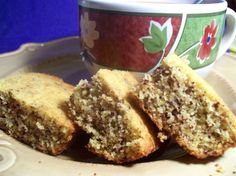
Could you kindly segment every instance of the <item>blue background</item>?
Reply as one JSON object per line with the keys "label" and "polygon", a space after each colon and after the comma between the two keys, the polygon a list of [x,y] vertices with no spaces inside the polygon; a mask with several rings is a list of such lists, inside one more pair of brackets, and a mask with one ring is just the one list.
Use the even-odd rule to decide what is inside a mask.
{"label": "blue background", "polygon": [[64,37],[78,35],[78,26],[79,22],[78,15],[78,6],[77,0],[0,0],[0,53],[12,51],[17,49],[21,44],[31,42],[44,42]]}

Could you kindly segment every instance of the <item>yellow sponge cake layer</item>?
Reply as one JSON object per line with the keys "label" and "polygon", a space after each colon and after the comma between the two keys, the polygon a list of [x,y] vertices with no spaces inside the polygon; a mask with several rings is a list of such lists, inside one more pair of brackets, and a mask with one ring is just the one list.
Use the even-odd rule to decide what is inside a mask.
{"label": "yellow sponge cake layer", "polygon": [[56,77],[38,73],[27,73],[25,74],[21,74],[0,80],[0,128],[15,138],[43,152],[55,155],[60,153],[66,149],[72,140],[75,130],[73,123],[67,116],[66,111],[66,103],[73,91],[73,87],[65,83],[60,79]]}
{"label": "yellow sponge cake layer", "polygon": [[229,147],[235,146],[236,142],[236,117],[229,109],[222,100],[211,87],[180,59],[174,54],[163,60],[163,64],[151,75],[147,75],[141,84],[136,89],[134,95],[144,111],[148,114],[159,129],[166,132],[174,138],[178,144],[184,148],[188,152],[198,158],[205,158],[209,156],[219,156]]}
{"label": "yellow sponge cake layer", "polygon": [[148,155],[159,147],[159,143],[156,136],[156,131],[143,113],[138,111],[129,101],[128,94],[131,89],[139,83],[137,82],[130,73],[122,71],[113,71],[102,69],[93,77],[91,82],[84,80],[80,81],[74,93],[71,98],[71,110],[75,117],[75,123],[84,130],[91,135],[87,148],[94,153],[107,159],[119,163],[133,161]]}

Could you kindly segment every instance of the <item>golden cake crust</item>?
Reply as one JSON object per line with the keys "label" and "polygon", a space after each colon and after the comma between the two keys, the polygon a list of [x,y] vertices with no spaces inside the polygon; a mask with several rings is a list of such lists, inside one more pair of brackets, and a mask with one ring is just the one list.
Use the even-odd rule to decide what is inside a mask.
{"label": "golden cake crust", "polygon": [[[88,149],[92,152],[107,159],[117,163],[122,163],[136,160],[145,156],[156,150],[160,144],[156,136],[156,129],[154,129],[143,112],[139,112],[129,101],[128,94],[132,87],[138,84],[137,80],[128,72],[112,70],[101,69],[92,79],[91,83],[85,81],[81,81],[75,91],[71,98],[71,109],[75,116],[75,122],[83,129],[92,136],[88,145]],[[114,142],[107,142],[106,145],[110,145],[109,149],[96,141],[94,138],[99,138],[99,141],[103,139],[101,134],[104,130],[107,132],[102,135],[107,137],[103,140],[107,141],[109,139]],[[90,96],[92,90],[96,89],[99,93]],[[117,114],[115,115],[108,115],[105,120],[102,117],[104,113],[111,114]],[[91,116],[96,116],[90,119],[91,123],[83,122]],[[83,104],[83,103],[92,108],[90,113]],[[91,107],[93,99],[97,100],[96,105],[92,106]],[[83,97],[82,93],[87,94],[87,96]],[[103,104],[103,106],[95,106],[98,104]],[[95,121],[99,118],[99,123]],[[92,125],[97,124],[96,127]],[[121,144],[118,143],[120,139]],[[109,121],[113,121],[110,124]]]}
{"label": "golden cake crust", "polygon": [[146,75],[146,79],[140,85],[132,95],[133,97],[150,117],[160,130],[166,132],[174,138],[178,144],[184,148],[188,153],[198,158],[205,158],[211,156],[221,156],[227,148],[232,147],[236,145],[236,123],[235,116],[212,88],[189,67],[175,55],[171,55],[163,61],[162,66],[152,75]]}
{"label": "golden cake crust", "polygon": [[[0,123],[0,127],[4,129],[8,133],[14,137],[46,153],[54,154],[58,154],[68,147],[68,145],[72,139],[75,132],[75,128],[73,122],[68,117],[66,103],[73,91],[73,87],[57,77],[40,73],[26,73],[13,76],[0,80],[0,95],[2,106],[8,109],[10,113],[6,113],[4,109],[0,110],[5,117],[4,120],[8,117],[9,124],[5,123]],[[25,137],[28,131],[33,130],[33,128],[38,129],[37,134],[43,131],[43,135],[49,134],[50,136],[53,129],[56,136],[65,140],[61,143],[59,138],[57,144],[51,141],[47,141],[47,147],[43,147],[46,142],[42,138],[41,145],[35,141],[33,142],[28,141],[27,137]],[[18,126],[18,130],[11,131],[11,126]],[[16,121],[16,117],[22,120]],[[24,120],[20,117],[24,115]],[[46,140],[50,140],[49,136]],[[53,147],[48,146],[53,144]]]}
{"label": "golden cake crust", "polygon": [[27,73],[7,78],[0,81],[0,88],[1,92],[7,92],[11,94],[15,99],[20,101],[22,100],[25,104],[30,105],[30,108],[34,108],[38,110],[42,115],[42,117],[47,117],[56,118],[57,122],[61,124],[64,124],[71,127],[72,125],[71,121],[66,118],[66,115],[62,108],[60,108],[60,103],[63,107],[63,101],[71,95],[73,91],[73,86],[65,83],[63,80],[57,77],[40,73]]}
{"label": "golden cake crust", "polygon": [[[111,91],[113,95],[118,97],[121,99],[125,99],[132,109],[129,109],[129,113],[128,111],[127,114],[129,121],[130,125],[132,126],[134,131],[138,131],[140,132],[140,136],[138,148],[134,150],[139,150],[139,152],[135,153],[130,153],[129,158],[130,159],[125,162],[129,161],[133,161],[148,155],[149,154],[154,151],[158,148],[160,144],[158,138],[157,140],[156,130],[154,130],[152,125],[148,120],[148,118],[144,113],[140,112],[139,108],[134,106],[132,101],[129,96],[130,91],[132,91],[132,88],[138,85],[139,83],[137,80],[130,72],[124,71],[102,69],[98,71],[97,76],[104,85],[106,85],[106,88]],[[126,161],[121,161],[124,162]]]}

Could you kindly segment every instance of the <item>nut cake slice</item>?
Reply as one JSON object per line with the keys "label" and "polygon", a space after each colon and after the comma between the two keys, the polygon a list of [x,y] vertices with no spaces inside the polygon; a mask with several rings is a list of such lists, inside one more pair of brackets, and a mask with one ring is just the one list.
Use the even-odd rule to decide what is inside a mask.
{"label": "nut cake slice", "polygon": [[10,77],[0,80],[0,128],[13,137],[43,152],[55,155],[60,153],[66,149],[72,140],[75,129],[73,124],[66,114],[66,103],[73,91],[73,87],[65,83],[60,79],[56,77],[38,73],[26,73]]}
{"label": "nut cake slice", "polygon": [[159,146],[155,127],[151,126],[149,119],[145,117],[143,113],[137,111],[130,103],[127,96],[132,87],[137,85],[138,83],[130,73],[122,71],[113,71],[102,69],[96,75],[92,77],[92,81],[82,80],[79,83],[70,100],[71,110],[75,117],[75,123],[84,130],[91,135],[87,148],[94,153],[107,159],[117,163],[121,163],[136,160],[151,153],[156,150]]}
{"label": "nut cake slice", "polygon": [[225,150],[230,147],[235,146],[236,142],[236,122],[235,116],[211,87],[180,59],[173,55],[165,59],[164,60],[162,65],[151,75],[147,75],[141,84],[136,89],[134,94],[135,98],[144,110],[151,118],[158,128],[166,132],[174,138],[178,144],[184,148],[190,154],[198,158],[205,158],[209,156],[217,156],[222,155]]}

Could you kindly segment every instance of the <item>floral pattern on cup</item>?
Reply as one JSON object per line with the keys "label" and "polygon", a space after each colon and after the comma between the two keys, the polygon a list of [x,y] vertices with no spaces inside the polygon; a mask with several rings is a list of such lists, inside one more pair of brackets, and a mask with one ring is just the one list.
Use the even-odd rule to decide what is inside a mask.
{"label": "floral pattern on cup", "polygon": [[81,31],[82,48],[81,53],[82,58],[93,67],[95,63],[96,65],[116,69],[126,70],[138,72],[151,72],[160,65],[163,58],[170,53],[174,52],[180,57],[188,61],[189,66],[194,69],[198,69],[211,64],[215,61],[219,49],[222,36],[222,32],[224,28],[225,15],[225,11],[203,14],[161,14],[117,11],[85,8],[80,5],[80,15],[82,21],[80,25]]}
{"label": "floral pattern on cup", "polygon": [[[222,33],[224,29],[224,22],[225,18],[224,13],[226,12],[217,12],[219,13],[210,14],[203,16],[196,14],[191,14],[187,15],[187,19],[185,24],[185,28],[182,35],[179,43],[175,51],[175,52],[179,57],[184,58],[189,60],[189,66],[194,69],[198,69],[214,63],[219,49],[222,37]],[[197,30],[193,30],[196,28]]]}
{"label": "floral pattern on cup", "polygon": [[95,30],[96,26],[96,22],[91,20],[89,20],[89,16],[87,12],[85,12],[85,13],[81,15],[80,21],[81,31],[81,36],[83,40],[84,41],[82,41],[85,46],[85,47],[92,48],[94,47],[94,40],[97,40],[99,37],[99,32]]}
{"label": "floral pattern on cup", "polygon": [[211,23],[212,24],[207,25],[204,30],[204,33],[201,40],[200,46],[198,51],[197,58],[199,60],[200,64],[204,63],[209,57],[211,53],[211,51],[216,45],[216,35],[218,27],[218,24],[217,26],[216,22],[214,18]]}
{"label": "floral pattern on cup", "polygon": [[[81,49],[82,47],[81,54],[82,58],[93,68],[95,64],[101,66],[117,69],[127,70],[141,72],[148,72],[160,63],[160,59],[166,56],[170,51],[174,43],[179,32],[180,27],[182,20],[182,14],[172,14],[171,16],[150,14],[143,15],[142,13],[131,13],[101,10],[99,9],[92,9],[84,8],[80,6],[80,15],[83,19],[88,12],[88,20],[96,22],[95,30],[99,33],[99,38],[93,40],[94,44],[94,48],[90,48],[85,44],[82,33],[81,36]],[[142,37],[147,37],[151,35],[149,30],[151,21],[160,27],[160,31],[166,27],[168,28],[168,33],[170,26],[172,29],[172,34],[167,36],[168,37],[166,41],[165,52],[161,52],[163,51],[152,53],[146,52],[143,42],[141,40]],[[84,27],[80,25],[81,34]]]}
{"label": "floral pattern on cup", "polygon": [[151,20],[150,22],[149,31],[149,35],[147,36],[141,37],[139,40],[144,44],[144,48],[147,53],[156,54],[154,53],[162,52],[161,58],[159,58],[159,62],[157,65],[161,62],[163,58],[165,53],[165,49],[167,45],[168,45],[173,34],[173,27],[171,23],[171,18],[170,18],[162,25],[155,21]]}
{"label": "floral pattern on cup", "polygon": [[160,52],[158,51],[163,51],[168,44],[173,33],[173,28],[171,24],[171,18],[170,18],[162,25],[159,23],[152,20],[150,21],[149,32],[149,34],[151,35],[142,37],[139,39],[143,42],[146,52],[153,53]]}

